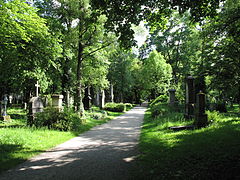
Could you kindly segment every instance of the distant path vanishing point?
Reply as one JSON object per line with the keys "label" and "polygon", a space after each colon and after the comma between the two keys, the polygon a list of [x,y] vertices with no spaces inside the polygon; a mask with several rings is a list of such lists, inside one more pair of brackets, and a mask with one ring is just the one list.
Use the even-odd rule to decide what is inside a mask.
{"label": "distant path vanishing point", "polygon": [[50,179],[63,180],[67,179],[86,180],[123,180],[132,179],[132,175],[136,167],[135,158],[139,153],[137,148],[141,126],[146,108],[147,107],[136,107],[131,110],[120,116],[119,116],[105,124],[93,128],[89,131],[82,134],[48,151],[36,156],[14,168],[0,175],[0,180],[43,180]]}

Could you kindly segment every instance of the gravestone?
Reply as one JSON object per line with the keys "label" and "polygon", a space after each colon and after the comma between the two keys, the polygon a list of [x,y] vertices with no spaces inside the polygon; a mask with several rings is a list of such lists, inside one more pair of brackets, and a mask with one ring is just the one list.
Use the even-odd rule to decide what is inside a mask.
{"label": "gravestone", "polygon": [[54,94],[50,97],[52,97],[52,107],[58,109],[59,111],[59,112],[63,110],[62,101],[63,103],[63,95]]}
{"label": "gravestone", "polygon": [[29,102],[29,107],[28,120],[28,124],[31,125],[32,125],[35,117],[35,114],[39,112],[43,112],[43,108],[44,108],[42,99],[39,97],[32,97]]}
{"label": "gravestone", "polygon": [[208,124],[208,121],[207,114],[205,114],[205,94],[201,92],[197,94],[196,106],[195,111],[195,120],[194,124],[199,128],[204,127]]}
{"label": "gravestone", "polygon": [[195,99],[195,95],[194,78],[192,76],[188,76],[186,80],[186,96],[185,113],[185,118],[189,119],[194,118],[194,109]]}
{"label": "gravestone", "polygon": [[174,89],[170,89],[168,90],[169,92],[169,103],[172,107],[173,106],[176,104],[176,100],[175,96],[176,90]]}
{"label": "gravestone", "polygon": [[84,108],[85,110],[89,110],[91,106],[91,99],[92,99],[90,95],[90,88],[88,87],[86,88],[85,89],[85,93],[83,101],[84,103]]}
{"label": "gravestone", "polygon": [[103,90],[102,89],[100,95],[99,99],[100,97],[100,102],[99,106],[101,109],[104,108],[105,104],[105,91]]}

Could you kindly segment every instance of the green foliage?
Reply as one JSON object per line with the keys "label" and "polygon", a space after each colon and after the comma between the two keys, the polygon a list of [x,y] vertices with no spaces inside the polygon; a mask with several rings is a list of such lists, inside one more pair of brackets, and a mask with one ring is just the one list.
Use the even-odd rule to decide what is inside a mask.
{"label": "green foliage", "polygon": [[206,111],[207,115],[208,115],[208,119],[211,123],[220,122],[222,117],[220,115],[218,111]]}
{"label": "green foliage", "polygon": [[232,100],[239,100],[240,73],[240,36],[239,38],[240,30],[240,20],[239,16],[240,12],[240,5],[239,1],[233,0],[227,0],[219,12],[217,17],[208,20],[206,24],[203,26],[202,37],[204,40],[203,48],[204,50],[202,54],[203,58],[203,66],[201,69],[205,72],[210,76],[211,83],[209,83],[209,91],[215,93],[210,95],[212,95],[216,98],[222,101],[223,97]]}
{"label": "green foliage", "polygon": [[66,110],[60,113],[58,109],[49,107],[44,110],[44,112],[38,113],[37,112],[36,117],[33,121],[33,125],[37,127],[48,127],[49,129],[53,129],[65,131],[77,131],[80,127],[83,122],[83,121],[79,116],[79,115],[71,111]]}
{"label": "green foliage", "polygon": [[106,103],[104,109],[105,110],[116,112],[122,112],[126,111],[126,105],[123,103]]}
{"label": "green foliage", "polygon": [[101,112],[96,112],[88,113],[87,116],[89,116],[94,119],[98,120],[102,120],[106,118],[107,118],[107,112],[105,111],[99,111]]}
{"label": "green foliage", "polygon": [[216,15],[216,10],[218,9],[220,1],[211,1],[207,0],[195,1],[189,1],[181,0],[177,1],[155,0],[134,0],[136,1],[122,0],[123,1],[114,0],[110,2],[106,0],[92,0],[91,3],[93,9],[101,10],[99,12],[107,16],[106,26],[108,30],[114,31],[120,36],[119,40],[121,40],[122,44],[127,47],[130,47],[134,44],[133,37],[134,32],[131,28],[131,24],[138,24],[144,20],[151,25],[153,29],[156,28],[163,28],[169,16],[174,9],[178,9],[181,14],[189,10],[191,14],[192,20],[197,21],[202,21],[205,17],[212,16]]}
{"label": "green foliage", "polygon": [[5,1],[0,1],[0,27],[1,25],[0,34],[0,71],[2,72],[0,76],[0,91],[9,91],[18,93],[23,90],[26,93],[30,93],[36,80],[39,80],[41,87],[41,91],[44,92],[52,83],[49,72],[54,69],[56,73],[57,66],[56,59],[61,52],[61,47],[57,38],[49,32],[49,29],[46,25],[46,20],[37,15],[37,9],[32,7],[22,0]]}
{"label": "green foliage", "polygon": [[150,53],[148,58],[144,60],[142,71],[142,80],[144,88],[144,89],[150,93],[153,93],[154,91],[154,95],[157,94],[162,93],[162,94],[166,93],[168,88],[169,88],[171,79],[172,77],[172,68],[170,64],[166,63],[166,61],[162,55],[158,52],[155,50]]}
{"label": "green foliage", "polygon": [[150,103],[149,105],[152,106],[158,103],[167,103],[169,98],[166,94],[165,95],[161,95],[159,96]]}
{"label": "green foliage", "polygon": [[134,106],[130,103],[124,103],[126,107],[126,109],[130,109]]}

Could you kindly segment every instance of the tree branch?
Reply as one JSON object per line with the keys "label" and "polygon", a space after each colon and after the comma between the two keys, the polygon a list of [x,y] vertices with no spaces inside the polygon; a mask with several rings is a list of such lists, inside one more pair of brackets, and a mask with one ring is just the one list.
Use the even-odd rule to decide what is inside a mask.
{"label": "tree branch", "polygon": [[110,42],[110,43],[105,44],[107,45],[102,45],[102,46],[96,49],[85,55],[84,55],[82,59],[84,59],[94,53],[100,50],[105,48],[114,42]]}

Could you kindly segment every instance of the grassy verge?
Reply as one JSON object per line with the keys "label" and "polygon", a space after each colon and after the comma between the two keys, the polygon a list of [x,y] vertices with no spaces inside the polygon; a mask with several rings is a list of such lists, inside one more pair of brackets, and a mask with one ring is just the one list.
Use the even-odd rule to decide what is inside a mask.
{"label": "grassy verge", "polygon": [[86,123],[82,124],[80,128],[77,132],[66,132],[53,130],[49,130],[45,128],[35,129],[37,128],[31,128],[26,126],[26,111],[19,109],[10,109],[7,114],[11,114],[12,122],[5,123],[0,121],[0,173],[5,170],[9,169],[26,160],[42,152],[68,140],[88,130],[97,125],[102,124],[124,113],[111,112],[107,112],[107,116],[103,119],[96,119],[88,117],[86,120]]}
{"label": "grassy verge", "polygon": [[144,123],[140,139],[140,149],[143,154],[139,157],[139,161],[142,166],[139,179],[240,179],[240,143],[239,139],[240,135],[240,118],[238,114],[234,113],[230,113],[219,115],[216,113],[212,115],[209,113],[210,117],[215,120],[212,124],[205,128],[194,130],[187,130],[175,132],[168,129],[169,126],[186,125],[193,123],[184,119],[181,114],[172,112],[153,118],[150,111],[148,111],[145,116]]}

